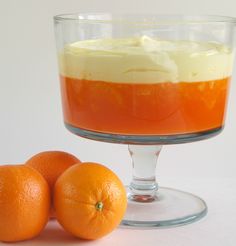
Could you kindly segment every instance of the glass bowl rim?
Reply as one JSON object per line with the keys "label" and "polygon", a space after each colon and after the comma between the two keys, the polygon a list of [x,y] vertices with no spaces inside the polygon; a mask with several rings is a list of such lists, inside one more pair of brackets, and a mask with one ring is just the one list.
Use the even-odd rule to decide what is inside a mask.
{"label": "glass bowl rim", "polygon": [[75,21],[81,23],[85,23],[92,24],[101,23],[113,24],[113,23],[137,25],[139,24],[152,25],[169,25],[198,24],[221,23],[225,23],[232,24],[236,25],[236,19],[235,17],[216,15],[190,15],[170,14],[166,15],[166,14],[142,13],[126,13],[118,14],[120,13],[97,12],[93,13],[87,12],[75,12],[77,13],[60,14],[53,17],[55,22]]}

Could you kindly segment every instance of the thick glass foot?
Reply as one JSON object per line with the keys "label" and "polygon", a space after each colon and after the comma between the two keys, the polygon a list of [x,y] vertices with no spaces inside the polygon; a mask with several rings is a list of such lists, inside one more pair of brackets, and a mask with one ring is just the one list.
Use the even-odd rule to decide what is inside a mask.
{"label": "thick glass foot", "polygon": [[[122,222],[121,226],[136,228],[157,228],[166,227],[179,226],[191,223],[196,221],[200,219],[206,215],[207,211],[207,207],[205,202],[200,198],[192,194],[185,192],[169,188],[160,187],[156,193],[155,199],[151,201],[134,201],[138,198],[133,196],[133,192],[127,187],[128,199],[128,207],[126,213]],[[140,197],[138,199],[141,199],[141,195]]]}
{"label": "thick glass foot", "polygon": [[207,207],[204,201],[195,195],[185,192],[169,188],[159,187],[156,181],[155,172],[157,160],[163,146],[153,145],[148,146],[138,145],[129,145],[129,151],[132,159],[133,171],[133,178],[128,188],[127,186],[128,207],[121,225],[128,227],[139,228],[150,228],[167,227],[178,226],[191,223],[196,221],[203,217],[207,212]]}

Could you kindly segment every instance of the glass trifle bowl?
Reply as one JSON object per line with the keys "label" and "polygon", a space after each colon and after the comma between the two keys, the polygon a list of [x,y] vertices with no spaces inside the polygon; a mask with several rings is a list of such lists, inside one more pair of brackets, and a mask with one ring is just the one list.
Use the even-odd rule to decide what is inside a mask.
{"label": "glass trifle bowl", "polygon": [[54,17],[60,77],[62,102],[65,126],[70,131],[79,136],[99,141],[128,144],[133,166],[133,178],[127,190],[128,207],[122,225],[130,227],[140,227],[147,228],[177,226],[193,222],[204,216],[207,212],[207,205],[201,198],[189,193],[170,188],[159,187],[155,178],[155,171],[158,156],[163,145],[185,143],[206,139],[218,134],[223,130],[230,81],[232,72],[234,52],[234,37],[235,19],[230,17],[208,16],[189,16],[142,14],[77,13],[60,15]]}

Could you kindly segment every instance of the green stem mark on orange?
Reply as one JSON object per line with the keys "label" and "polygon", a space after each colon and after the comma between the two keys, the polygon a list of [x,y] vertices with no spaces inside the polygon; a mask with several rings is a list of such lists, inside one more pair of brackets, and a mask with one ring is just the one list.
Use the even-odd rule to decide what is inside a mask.
{"label": "green stem mark on orange", "polygon": [[95,206],[96,210],[101,211],[102,211],[104,205],[103,204],[100,200],[99,202],[97,202]]}

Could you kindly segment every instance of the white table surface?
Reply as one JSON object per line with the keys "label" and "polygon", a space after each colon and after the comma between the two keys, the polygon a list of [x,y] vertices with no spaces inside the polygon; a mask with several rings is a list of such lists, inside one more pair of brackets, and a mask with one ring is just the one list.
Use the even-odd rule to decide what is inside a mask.
{"label": "white table surface", "polygon": [[[143,230],[139,230],[119,228],[117,229],[107,236],[99,240],[93,241],[85,241],[77,239],[63,231],[56,221],[50,221],[44,231],[36,238],[32,240],[17,243],[16,245],[59,245],[84,245],[109,246],[132,245],[139,246],[143,245],[172,246],[236,246],[236,179],[218,179],[213,178],[203,179],[199,179],[193,180],[187,179],[179,181],[173,180],[168,181],[169,184],[179,185],[177,187],[199,195],[207,202],[209,211],[207,216],[201,220],[192,224],[168,229]],[[0,246],[6,244],[0,242]]]}

